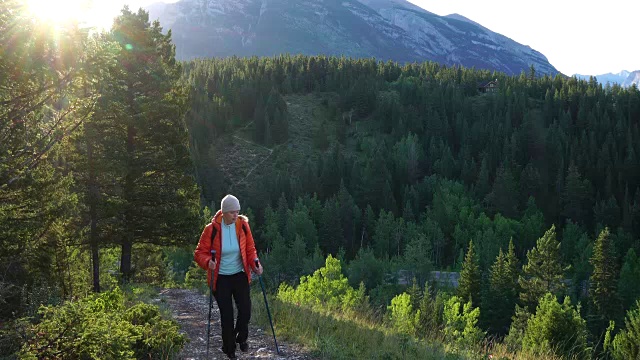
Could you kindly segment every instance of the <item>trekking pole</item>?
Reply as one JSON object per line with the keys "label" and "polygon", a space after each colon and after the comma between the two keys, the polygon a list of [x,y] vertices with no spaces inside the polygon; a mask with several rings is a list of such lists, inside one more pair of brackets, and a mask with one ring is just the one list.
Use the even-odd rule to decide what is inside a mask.
{"label": "trekking pole", "polygon": [[[207,333],[207,338],[206,359],[210,358],[209,357],[209,349],[210,331],[211,319],[213,300],[213,283],[214,279],[213,278],[214,274],[212,269],[209,269],[211,276],[211,284],[209,288],[210,292],[209,301],[209,312],[208,316]],[[211,250],[212,259],[215,263],[215,258],[216,252],[215,250]]]}
{"label": "trekking pole", "polygon": [[[263,282],[261,278],[261,275],[258,275],[258,276],[262,291],[269,320],[272,331],[277,354],[280,355],[280,354],[276,338],[272,320],[268,305],[265,288]],[[259,260],[255,258],[255,264],[256,268],[259,267]]]}

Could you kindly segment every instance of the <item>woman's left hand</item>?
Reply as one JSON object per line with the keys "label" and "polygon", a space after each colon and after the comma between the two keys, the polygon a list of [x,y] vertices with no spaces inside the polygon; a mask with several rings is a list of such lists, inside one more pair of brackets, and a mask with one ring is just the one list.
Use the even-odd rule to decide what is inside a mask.
{"label": "woman's left hand", "polygon": [[258,262],[258,266],[254,270],[256,274],[260,276],[263,272],[263,268],[260,262]]}

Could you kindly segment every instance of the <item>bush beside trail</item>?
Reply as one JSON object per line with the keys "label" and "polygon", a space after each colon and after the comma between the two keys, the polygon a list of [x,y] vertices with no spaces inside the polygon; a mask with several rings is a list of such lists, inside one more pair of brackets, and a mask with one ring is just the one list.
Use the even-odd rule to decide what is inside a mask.
{"label": "bush beside trail", "polygon": [[90,296],[77,301],[70,301],[58,306],[42,306],[38,313],[39,319],[23,319],[25,341],[18,355],[23,359],[38,359],[42,358],[53,359],[71,358],[114,359],[170,359],[183,347],[187,340],[185,336],[179,333],[179,327],[175,321],[164,319],[158,306],[144,303],[127,301],[123,292],[119,289]]}

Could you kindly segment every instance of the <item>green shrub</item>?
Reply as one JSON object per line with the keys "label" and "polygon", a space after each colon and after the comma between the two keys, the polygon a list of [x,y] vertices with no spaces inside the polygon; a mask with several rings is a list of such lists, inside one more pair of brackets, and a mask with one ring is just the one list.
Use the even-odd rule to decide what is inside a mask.
{"label": "green shrub", "polygon": [[94,359],[157,359],[168,358],[181,349],[187,339],[178,332],[178,326],[172,321],[162,319],[156,306],[139,303],[129,307],[121,290],[117,289],[112,291],[90,296],[78,301],[67,302],[59,306],[42,306],[39,311],[41,321],[27,328],[27,340],[23,345],[19,353],[20,358],[25,359],[47,358]]}
{"label": "green shrub", "polygon": [[328,310],[355,311],[361,306],[365,306],[368,302],[364,294],[365,291],[363,286],[356,290],[349,286],[347,278],[342,274],[340,261],[329,255],[326,260],[325,266],[315,271],[313,275],[309,276],[304,276],[300,279],[300,283],[296,289],[283,282],[278,291],[278,298],[283,301],[295,304],[308,306],[315,309]]}
{"label": "green shrub", "polygon": [[417,328],[420,317],[420,310],[413,308],[410,295],[406,293],[403,293],[393,298],[391,304],[388,308],[389,319],[394,329],[403,334],[414,335],[417,333]]}
{"label": "green shrub", "polygon": [[178,324],[171,320],[166,320],[162,319],[158,306],[143,303],[139,303],[126,310],[124,317],[127,321],[135,326],[136,333],[139,337],[135,345],[135,357],[138,359],[146,358],[159,359],[169,358],[172,354],[177,352],[183,347],[186,342],[186,337],[179,333],[179,328]]}
{"label": "green shrub", "polygon": [[201,268],[193,261],[192,264],[187,271],[185,275],[185,280],[184,285],[189,288],[199,289],[201,292],[207,291],[207,272]]}
{"label": "green shrub", "polygon": [[578,309],[574,308],[571,304],[569,297],[565,297],[564,301],[561,305],[553,294],[548,293],[541,298],[536,310],[536,313],[528,319],[526,328],[524,332],[522,347],[523,351],[535,354],[545,354],[552,350],[559,356],[564,356],[568,357],[575,356],[579,358],[586,356],[587,346],[586,340],[587,336],[586,323],[581,317]]}
{"label": "green shrub", "polygon": [[444,306],[443,319],[444,325],[443,332],[446,340],[464,348],[470,348],[480,342],[485,334],[476,326],[480,315],[480,308],[472,308],[472,302],[463,303],[462,299],[456,296],[453,296],[445,302]]}
{"label": "green shrub", "polygon": [[636,359],[640,358],[640,300],[636,300],[635,308],[629,311],[625,319],[625,329],[621,330],[615,337],[611,349],[611,353],[614,359],[618,360],[629,359]]}

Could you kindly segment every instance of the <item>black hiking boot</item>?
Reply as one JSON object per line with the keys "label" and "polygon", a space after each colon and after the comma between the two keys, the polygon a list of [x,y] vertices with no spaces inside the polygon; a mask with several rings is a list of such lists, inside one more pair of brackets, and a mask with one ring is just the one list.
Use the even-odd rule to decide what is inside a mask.
{"label": "black hiking boot", "polygon": [[249,347],[247,342],[241,342],[240,344],[239,342],[239,347],[241,351],[246,353],[248,351]]}
{"label": "black hiking boot", "polygon": [[235,354],[235,350],[232,352],[227,351],[225,347],[223,347],[225,346],[221,347],[221,351],[225,354],[226,354],[229,359],[237,359],[236,355]]}

